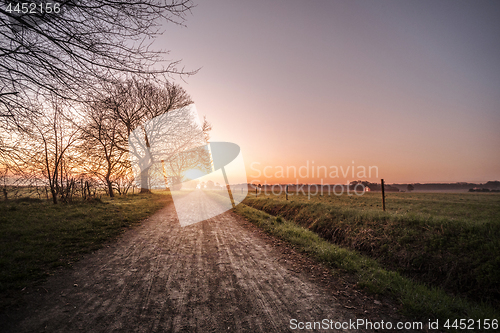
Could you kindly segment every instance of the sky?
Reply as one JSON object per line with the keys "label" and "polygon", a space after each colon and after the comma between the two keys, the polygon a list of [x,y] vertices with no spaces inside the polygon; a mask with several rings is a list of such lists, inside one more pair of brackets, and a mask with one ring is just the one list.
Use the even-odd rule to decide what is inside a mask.
{"label": "sky", "polygon": [[[343,183],[357,179],[390,183],[439,182],[483,182],[500,179],[500,1],[293,1],[241,1],[205,0],[196,2],[196,7],[186,16],[185,27],[166,23],[163,34],[155,42],[154,47],[170,51],[168,58],[180,61],[186,70],[199,69],[198,73],[183,80],[173,77],[191,96],[201,117],[205,116],[212,125],[211,141],[228,141],[240,145],[249,183]],[[312,174],[317,166],[323,166],[323,172]],[[302,176],[296,175],[302,166]]]}

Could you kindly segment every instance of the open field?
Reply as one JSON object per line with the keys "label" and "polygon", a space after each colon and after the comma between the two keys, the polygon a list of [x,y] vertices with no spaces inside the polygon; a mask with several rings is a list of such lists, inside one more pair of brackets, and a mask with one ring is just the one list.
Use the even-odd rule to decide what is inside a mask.
{"label": "open field", "polygon": [[[494,193],[470,193],[466,192],[460,193],[414,192],[392,193],[386,191],[386,209],[388,213],[399,215],[409,214],[425,218],[443,218],[458,221],[478,223],[492,221],[500,222],[500,194]],[[289,198],[291,202],[322,203],[344,208],[351,208],[368,213],[379,213],[382,209],[381,192],[367,192],[362,195],[344,195],[338,196],[324,191],[322,195],[320,191],[317,193],[311,192],[310,197],[306,191],[305,194],[291,192]],[[285,200],[285,194],[274,195],[269,191],[258,193],[258,199],[271,198]],[[247,197],[254,198],[256,194],[251,192]]]}
{"label": "open field", "polygon": [[290,200],[286,202],[284,195],[278,196],[262,194],[257,197],[249,195],[245,201],[247,205],[294,222],[316,233],[326,240],[376,259],[384,268],[395,271],[416,281],[444,289],[450,294],[465,297],[475,302],[484,302],[498,308],[500,304],[500,199],[500,194],[448,193],[389,193],[386,197],[387,212],[381,210],[381,193],[368,193],[362,196],[312,196],[310,201],[307,195],[290,195]]}
{"label": "open field", "polygon": [[[400,304],[402,313],[409,317],[425,321],[438,319],[441,324],[440,328],[447,331],[458,331],[452,324],[467,317],[467,322],[494,322],[497,326],[500,315],[499,309],[489,305],[472,302],[462,297],[453,296],[447,293],[440,288],[430,287],[406,277],[396,272],[385,269],[376,260],[353,250],[347,249],[327,241],[311,231],[279,216],[276,217],[243,204],[237,206],[235,211],[268,233],[291,244],[296,250],[306,253],[318,261],[331,269],[333,274],[355,285],[356,289],[361,288],[380,295],[390,295],[396,302]],[[472,325],[472,331],[491,331],[481,327]]]}
{"label": "open field", "polygon": [[111,199],[107,197],[97,200],[54,205],[50,201],[28,198],[0,202],[0,292],[3,296],[0,308],[6,305],[9,301],[10,296],[15,295],[16,291],[43,279],[48,276],[53,274],[57,267],[70,265],[83,254],[101,248],[102,244],[120,234],[129,227],[133,226],[162,207],[172,199],[168,191],[163,193],[120,196]]}

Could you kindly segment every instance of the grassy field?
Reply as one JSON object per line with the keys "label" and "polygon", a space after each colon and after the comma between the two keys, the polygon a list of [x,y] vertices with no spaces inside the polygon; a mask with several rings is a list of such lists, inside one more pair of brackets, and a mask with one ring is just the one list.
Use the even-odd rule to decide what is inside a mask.
{"label": "grassy field", "polygon": [[[386,212],[399,215],[417,215],[422,218],[429,218],[433,219],[440,218],[449,219],[457,221],[477,223],[495,221],[500,222],[500,194],[496,193],[424,193],[420,192],[416,193],[386,193]],[[340,196],[330,195],[325,191],[322,195],[311,195],[310,200],[307,195],[289,195],[290,202],[320,203],[331,204],[337,207],[350,208],[365,212],[378,213],[382,210],[381,192],[368,192],[360,196],[354,195],[350,196],[344,195]],[[258,198],[272,198],[281,200],[285,200],[285,195],[277,196],[262,192],[258,196]],[[255,195],[249,195],[250,199]]]}
{"label": "grassy field", "polygon": [[31,198],[18,199],[0,202],[0,293],[1,297],[0,308],[7,305],[15,295],[16,291],[40,281],[55,271],[59,266],[69,266],[83,254],[93,251],[101,247],[103,243],[117,236],[128,228],[133,226],[172,200],[168,192],[160,192],[154,194],[128,195],[111,199],[106,197],[99,200],[54,205],[49,201]]}
{"label": "grassy field", "polygon": [[[500,308],[500,195],[479,193],[388,193],[386,200],[387,212],[381,212],[381,193],[368,193],[362,196],[313,196],[309,201],[307,195],[290,196],[290,200],[286,201],[284,196],[267,195],[262,193],[256,198],[253,194],[247,197],[244,204],[265,212],[284,221],[289,221],[312,232],[331,243],[369,258],[385,272],[392,272],[398,276],[447,293],[451,298],[456,297],[471,303],[460,311],[470,312],[471,307],[482,304],[491,308]],[[379,278],[365,280],[363,283],[376,291],[402,288],[385,286]],[[413,309],[409,313],[430,315],[430,311],[443,311],[425,305],[426,310],[418,310],[418,305],[407,303],[407,309]],[[249,219],[253,215],[246,212]]]}

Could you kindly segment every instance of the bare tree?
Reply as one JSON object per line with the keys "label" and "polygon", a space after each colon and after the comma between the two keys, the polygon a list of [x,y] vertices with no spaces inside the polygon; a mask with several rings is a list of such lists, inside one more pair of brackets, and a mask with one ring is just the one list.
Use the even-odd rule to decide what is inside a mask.
{"label": "bare tree", "polygon": [[39,106],[40,110],[40,116],[33,118],[28,118],[29,131],[23,132],[18,144],[22,145],[18,150],[20,158],[25,174],[41,174],[47,182],[52,196],[53,203],[57,204],[59,198],[65,201],[72,196],[76,186],[74,169],[77,167],[76,163],[77,157],[73,149],[77,143],[79,130],[64,112],[64,106],[59,99],[53,99],[49,107],[48,105]]}
{"label": "bare tree", "polygon": [[145,124],[132,132],[129,137],[129,144],[132,160],[138,162],[133,164],[139,165],[141,190],[152,187],[150,181],[154,180],[161,183],[161,179],[166,179],[168,186],[181,183],[183,179],[183,173],[189,169],[196,168],[202,171],[208,171],[211,166],[210,154],[207,146],[208,134],[211,128],[206,119],[203,124],[199,124],[198,115],[193,113],[192,104],[177,109],[171,110],[167,113],[148,120]]}
{"label": "bare tree", "polygon": [[[194,124],[184,123],[183,132],[177,135],[171,136],[172,142],[167,143],[169,148],[162,152],[158,155],[164,157],[161,161],[163,171],[166,177],[170,179],[169,185],[173,185],[175,190],[182,187],[180,183],[186,180],[190,180],[185,175],[186,171],[192,169],[196,169],[203,173],[210,173],[212,165],[211,156],[207,145],[203,145],[207,142],[199,142],[198,132],[207,133],[211,128],[198,128]],[[209,126],[205,121],[204,126]],[[185,149],[189,147],[195,147],[190,149]]]}
{"label": "bare tree", "polygon": [[[26,107],[26,101],[35,94],[55,95],[65,99],[80,101],[85,100],[88,91],[96,89],[101,83],[119,79],[126,73],[151,75],[160,74],[192,74],[178,68],[178,62],[163,63],[164,51],[151,51],[150,46],[155,37],[161,33],[159,28],[163,20],[179,24],[183,22],[185,13],[193,6],[189,0],[145,0],[128,2],[108,0],[54,0],[50,8],[48,2],[36,0],[28,3],[27,11],[16,1],[1,1],[0,12],[0,118],[7,119],[29,115],[33,110]],[[31,4],[37,5],[31,9]]]}
{"label": "bare tree", "polygon": [[[166,161],[161,156],[174,156],[176,152],[204,144],[206,140],[201,143],[200,136],[206,139],[211,126],[206,121],[200,126],[196,126],[184,108],[193,103],[190,97],[181,86],[170,83],[159,84],[134,78],[126,81],[113,84],[108,88],[107,95],[104,100],[113,116],[121,125],[122,130],[117,133],[122,137],[117,138],[117,142],[124,143],[132,140],[137,144],[130,146],[122,146],[122,150],[127,150],[133,159],[137,160],[141,173],[141,192],[149,192],[150,167],[156,163],[156,168],[161,171],[163,167],[159,164],[161,160]],[[180,131],[184,134],[181,139],[172,133]],[[177,112],[174,117],[164,117],[173,112]]]}
{"label": "bare tree", "polygon": [[9,189],[9,185],[11,185],[14,178],[22,169],[19,166],[19,151],[15,148],[17,144],[18,138],[12,135],[8,135],[8,132],[5,132],[0,135],[0,180],[2,184],[2,191],[6,200],[7,198]]}
{"label": "bare tree", "polygon": [[[104,101],[97,101],[86,108],[84,122],[81,128],[81,137],[84,141],[80,147],[82,162],[82,166],[87,172],[104,180],[107,187],[107,191],[110,197],[114,197],[113,186],[114,181],[126,176],[126,169],[130,167],[127,151],[122,148],[126,146],[126,142],[120,134],[120,124],[117,118],[115,117],[106,100]],[[116,185],[120,184],[116,181]],[[118,191],[121,192],[119,186]]]}
{"label": "bare tree", "polygon": [[121,123],[125,130],[121,133],[123,141],[126,142],[131,132],[140,126],[142,126],[149,120],[173,110],[178,109],[193,103],[192,99],[183,88],[176,84],[168,82],[164,83],[155,83],[151,80],[145,80],[141,78],[133,77],[123,81],[116,81],[106,87],[104,99],[113,113],[115,118]]}
{"label": "bare tree", "polygon": [[123,161],[115,171],[113,176],[112,181],[117,192],[121,195],[127,194],[130,189],[134,183],[134,176],[130,166],[130,162],[128,159]]}

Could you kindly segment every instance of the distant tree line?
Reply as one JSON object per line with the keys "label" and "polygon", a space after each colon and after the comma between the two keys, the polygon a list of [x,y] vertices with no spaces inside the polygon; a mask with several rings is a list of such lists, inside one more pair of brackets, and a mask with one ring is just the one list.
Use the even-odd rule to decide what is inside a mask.
{"label": "distant tree line", "polygon": [[491,189],[491,190],[487,188],[472,188],[468,190],[470,191],[468,192],[500,192],[500,189]]}
{"label": "distant tree line", "polygon": [[[366,181],[356,180],[358,181],[352,181],[350,182],[350,186],[354,186],[358,184],[362,184],[365,188],[367,188],[371,191],[381,191],[381,184],[377,183],[374,183]],[[401,190],[396,187],[392,186],[388,184],[384,184],[384,191],[389,192],[398,192]]]}
{"label": "distant tree line", "polygon": [[471,189],[479,189],[500,190],[500,181],[487,181],[489,182],[481,183],[458,182],[454,183],[423,183],[401,184],[391,184],[401,190],[405,190],[411,191],[415,190],[416,191],[467,191]]}

